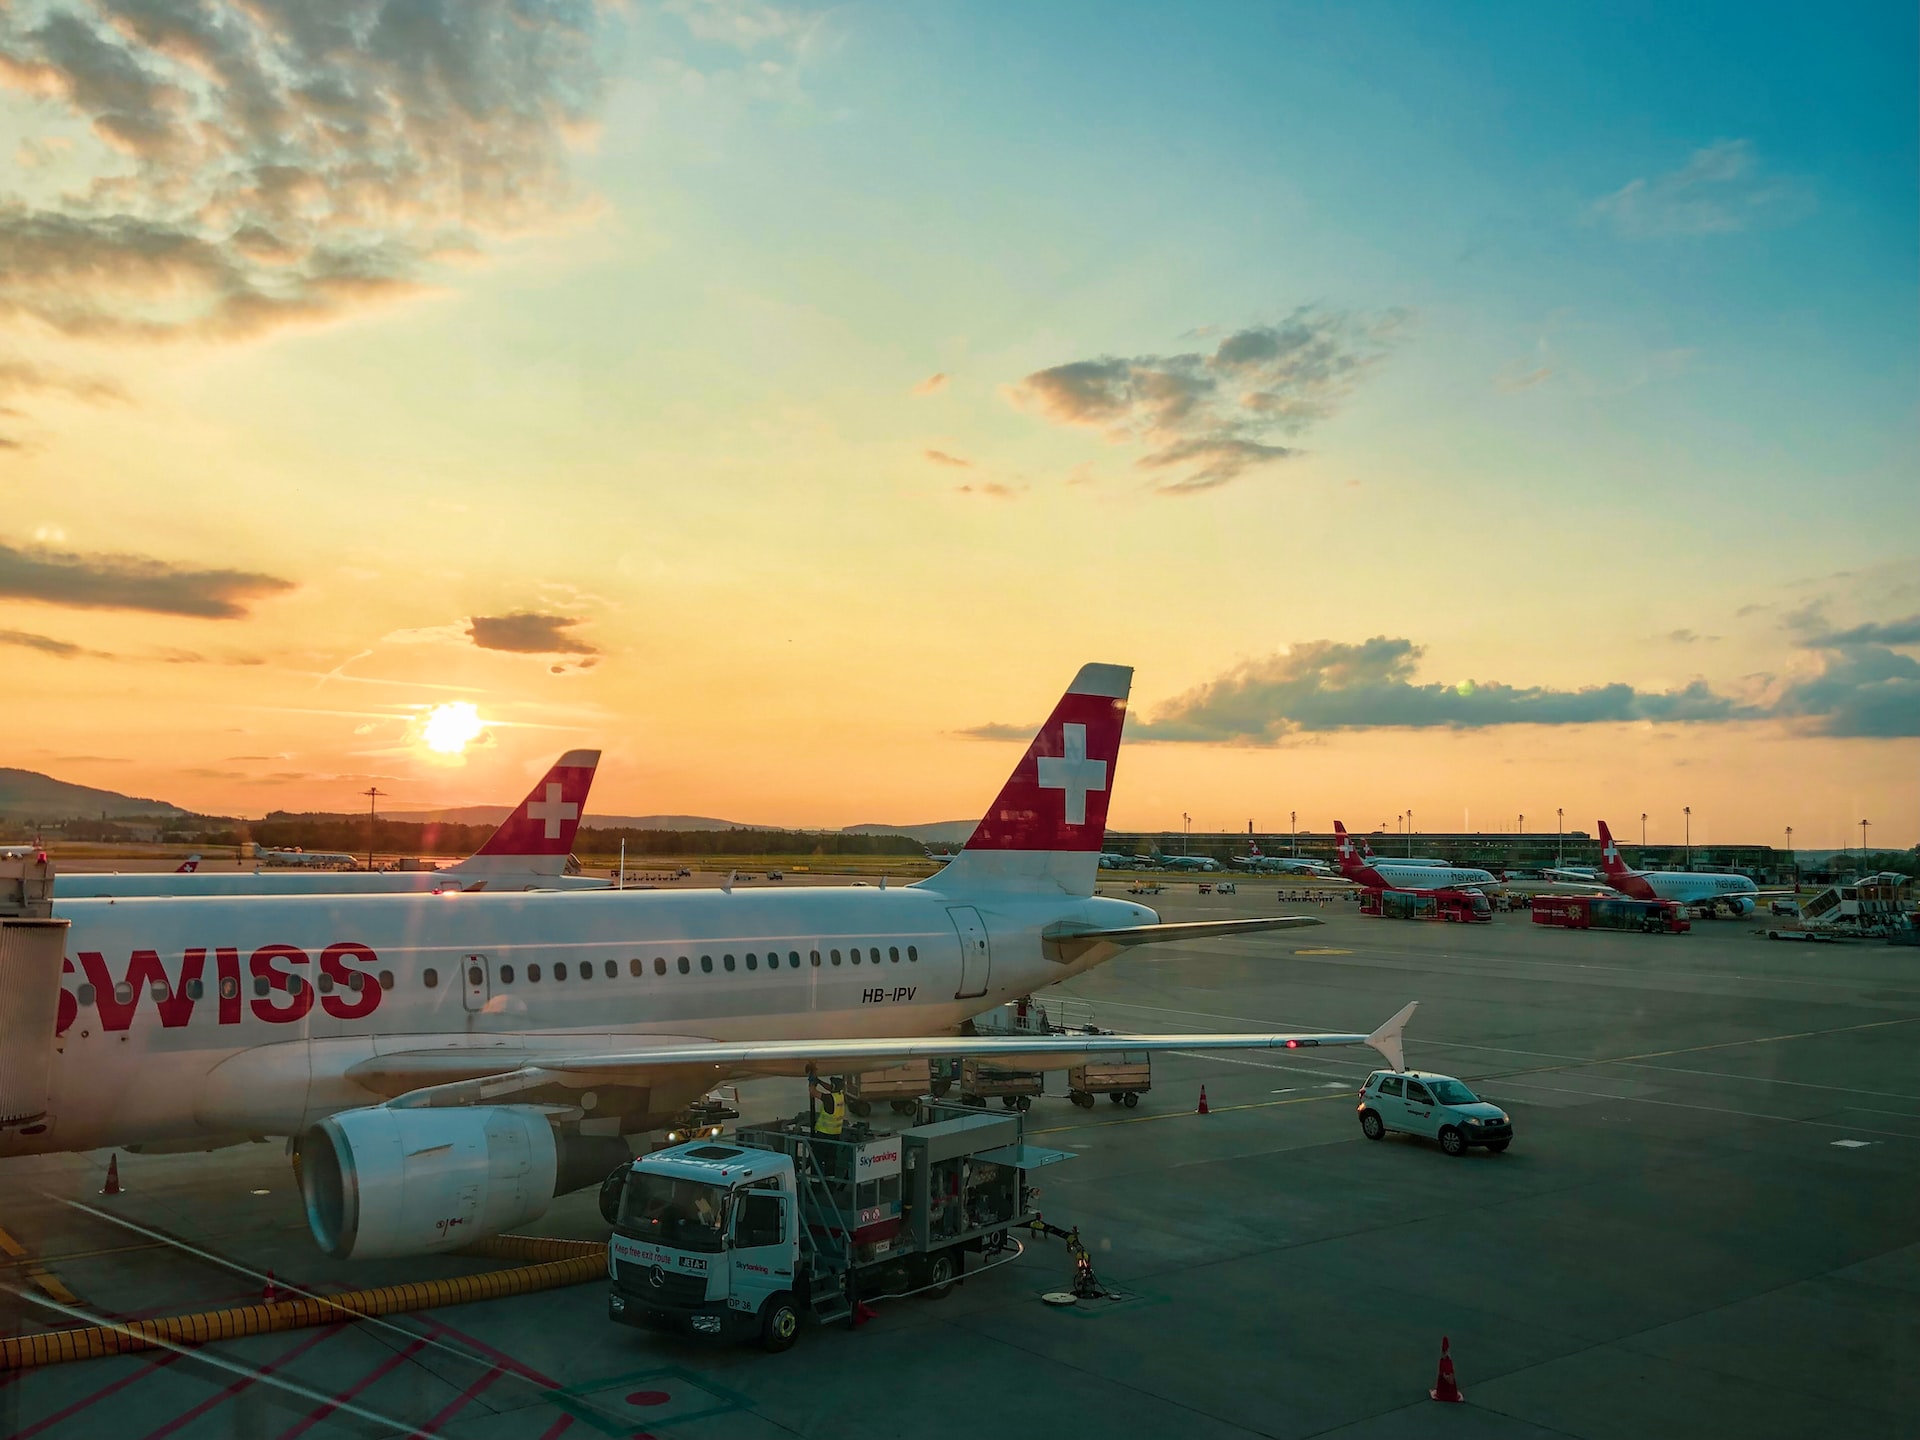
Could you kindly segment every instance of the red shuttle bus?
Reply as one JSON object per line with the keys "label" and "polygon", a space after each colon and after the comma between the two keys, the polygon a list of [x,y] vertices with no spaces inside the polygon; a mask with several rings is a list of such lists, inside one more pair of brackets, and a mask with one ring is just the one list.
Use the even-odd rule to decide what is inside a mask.
{"label": "red shuttle bus", "polygon": [[1628,930],[1649,933],[1685,933],[1691,928],[1678,903],[1668,900],[1645,901],[1621,897],[1542,895],[1534,898],[1531,909],[1534,923],[1562,928]]}

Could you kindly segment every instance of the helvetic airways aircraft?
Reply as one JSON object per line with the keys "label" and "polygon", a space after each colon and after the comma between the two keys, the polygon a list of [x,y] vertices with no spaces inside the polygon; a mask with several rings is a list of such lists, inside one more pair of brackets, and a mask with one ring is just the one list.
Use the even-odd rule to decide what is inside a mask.
{"label": "helvetic airways aircraft", "polygon": [[1404,866],[1389,860],[1374,859],[1364,862],[1356,851],[1353,840],[1341,822],[1335,821],[1337,851],[1343,877],[1358,884],[1377,888],[1410,891],[1421,891],[1495,885],[1495,877],[1487,870],[1446,864],[1437,865],[1419,864]]}
{"label": "helvetic airways aircraft", "polygon": [[474,855],[443,869],[426,871],[280,870],[197,872],[191,862],[174,873],[84,873],[56,875],[55,896],[60,900],[96,897],[357,894],[530,889],[606,888],[610,882],[565,873],[601,752],[576,749],[561,756]]}
{"label": "helvetic airways aircraft", "polygon": [[[57,1021],[46,1038],[47,1092],[38,1117],[0,1129],[0,1155],[147,1143],[157,1148],[206,1149],[250,1137],[295,1135],[308,1224],[321,1247],[340,1258],[451,1250],[541,1215],[555,1195],[597,1181],[631,1154],[622,1137],[661,1127],[715,1083],[731,1078],[854,1070],[932,1056],[1071,1055],[1123,1050],[1371,1045],[1398,1067],[1410,1005],[1373,1033],[955,1038],[964,1019],[1151,942],[1249,934],[1318,922],[1305,916],[1163,925],[1149,907],[1093,894],[1131,670],[1094,664],[1082,668],[958,857],[934,878],[911,887],[190,899],[60,900],[54,914],[70,921]],[[9,1072],[31,1075],[36,1057],[15,1050]],[[13,998],[15,1016],[55,996]],[[0,1095],[0,1116],[23,1109]]]}
{"label": "helvetic airways aircraft", "polygon": [[1722,904],[1739,916],[1751,915],[1757,906],[1758,887],[1751,878],[1736,874],[1696,872],[1650,872],[1633,870],[1622,861],[1606,821],[1598,822],[1602,849],[1602,874],[1603,882],[1623,894],[1636,899],[1677,901],[1683,904]]}

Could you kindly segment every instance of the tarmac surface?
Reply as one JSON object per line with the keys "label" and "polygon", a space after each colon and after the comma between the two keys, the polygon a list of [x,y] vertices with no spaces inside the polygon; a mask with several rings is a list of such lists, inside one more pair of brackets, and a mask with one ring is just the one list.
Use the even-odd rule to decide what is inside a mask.
{"label": "tarmac surface", "polygon": [[[610,1325],[601,1283],[508,1300],[0,1376],[0,1435],[27,1437],[369,1436],[420,1433],[458,1437],[872,1437],[986,1431],[999,1440],[1030,1436],[1367,1437],[1915,1436],[1920,1427],[1920,950],[1768,943],[1743,922],[1703,922],[1681,937],[1548,931],[1515,913],[1475,927],[1362,918],[1338,901],[1321,929],[1134,952],[1068,987],[1114,1030],[1369,1029],[1411,998],[1423,1002],[1409,1030],[1409,1063],[1461,1077],[1515,1116],[1513,1149],[1455,1159],[1405,1136],[1368,1143],[1354,1121],[1354,1089],[1376,1062],[1364,1051],[1161,1057],[1139,1110],[1072,1108],[1059,1075],[1031,1113],[1031,1138],[1077,1156],[1041,1174],[1047,1218],[1081,1227],[1102,1280],[1129,1298],[1061,1311],[1037,1297],[1068,1282],[1067,1255],[1054,1240],[943,1298],[893,1301],[860,1330],[812,1330],[785,1356],[699,1345]],[[262,1274],[318,1292],[490,1268],[461,1258],[335,1265],[311,1246],[281,1146],[267,1143],[201,1156],[120,1156],[123,1195],[100,1198],[106,1154],[0,1162],[0,1331],[35,1331],[88,1315],[166,1315],[258,1301]],[[1187,886],[1155,898],[1168,920],[1276,912],[1273,886],[1243,882],[1238,896],[1200,898]],[[533,1233],[603,1238],[591,1194],[561,1200]],[[1430,1403],[1441,1335],[1450,1336],[1466,1405]],[[792,1084],[746,1087],[750,1119],[797,1105]]]}

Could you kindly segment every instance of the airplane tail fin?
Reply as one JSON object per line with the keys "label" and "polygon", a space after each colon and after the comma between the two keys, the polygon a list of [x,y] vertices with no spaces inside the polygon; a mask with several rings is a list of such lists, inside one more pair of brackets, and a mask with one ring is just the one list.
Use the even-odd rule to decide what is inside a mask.
{"label": "airplane tail fin", "polygon": [[1032,891],[1083,896],[1093,895],[1132,673],[1131,667],[1086,663],[1061,698],[964,847],[933,881],[943,891]]}
{"label": "airplane tail fin", "polygon": [[597,750],[577,750],[564,753],[474,855],[442,872],[450,875],[483,876],[509,873],[559,876],[565,872],[601,753]]}
{"label": "airplane tail fin", "polygon": [[1606,821],[1602,820],[1598,822],[1602,849],[1602,873],[1610,878],[1632,873],[1621,858]]}
{"label": "airplane tail fin", "polygon": [[1341,875],[1347,880],[1364,885],[1384,885],[1384,881],[1367,860],[1363,860],[1360,852],[1365,842],[1356,845],[1355,840],[1346,830],[1343,823],[1335,820],[1336,849]]}
{"label": "airplane tail fin", "polygon": [[176,873],[192,873],[196,872],[202,857],[197,853],[191,855],[180,865],[176,869]]}

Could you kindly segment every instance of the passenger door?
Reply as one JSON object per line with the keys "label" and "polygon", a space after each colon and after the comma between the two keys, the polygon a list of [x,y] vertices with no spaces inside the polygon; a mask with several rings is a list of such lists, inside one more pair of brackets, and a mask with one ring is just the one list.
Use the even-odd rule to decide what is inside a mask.
{"label": "passenger door", "polygon": [[961,948],[961,977],[955,998],[970,998],[983,995],[987,989],[990,971],[990,953],[988,936],[980,917],[974,907],[949,907],[949,914],[957,932]]}
{"label": "passenger door", "polygon": [[1407,1127],[1406,1110],[1403,1095],[1404,1086],[1401,1077],[1389,1075],[1380,1079],[1372,1101],[1388,1129],[1403,1130]]}
{"label": "passenger door", "polygon": [[1438,1109],[1431,1094],[1422,1083],[1412,1079],[1407,1079],[1405,1101],[1406,1129],[1413,1133],[1429,1137],[1435,1135],[1439,1127]]}

